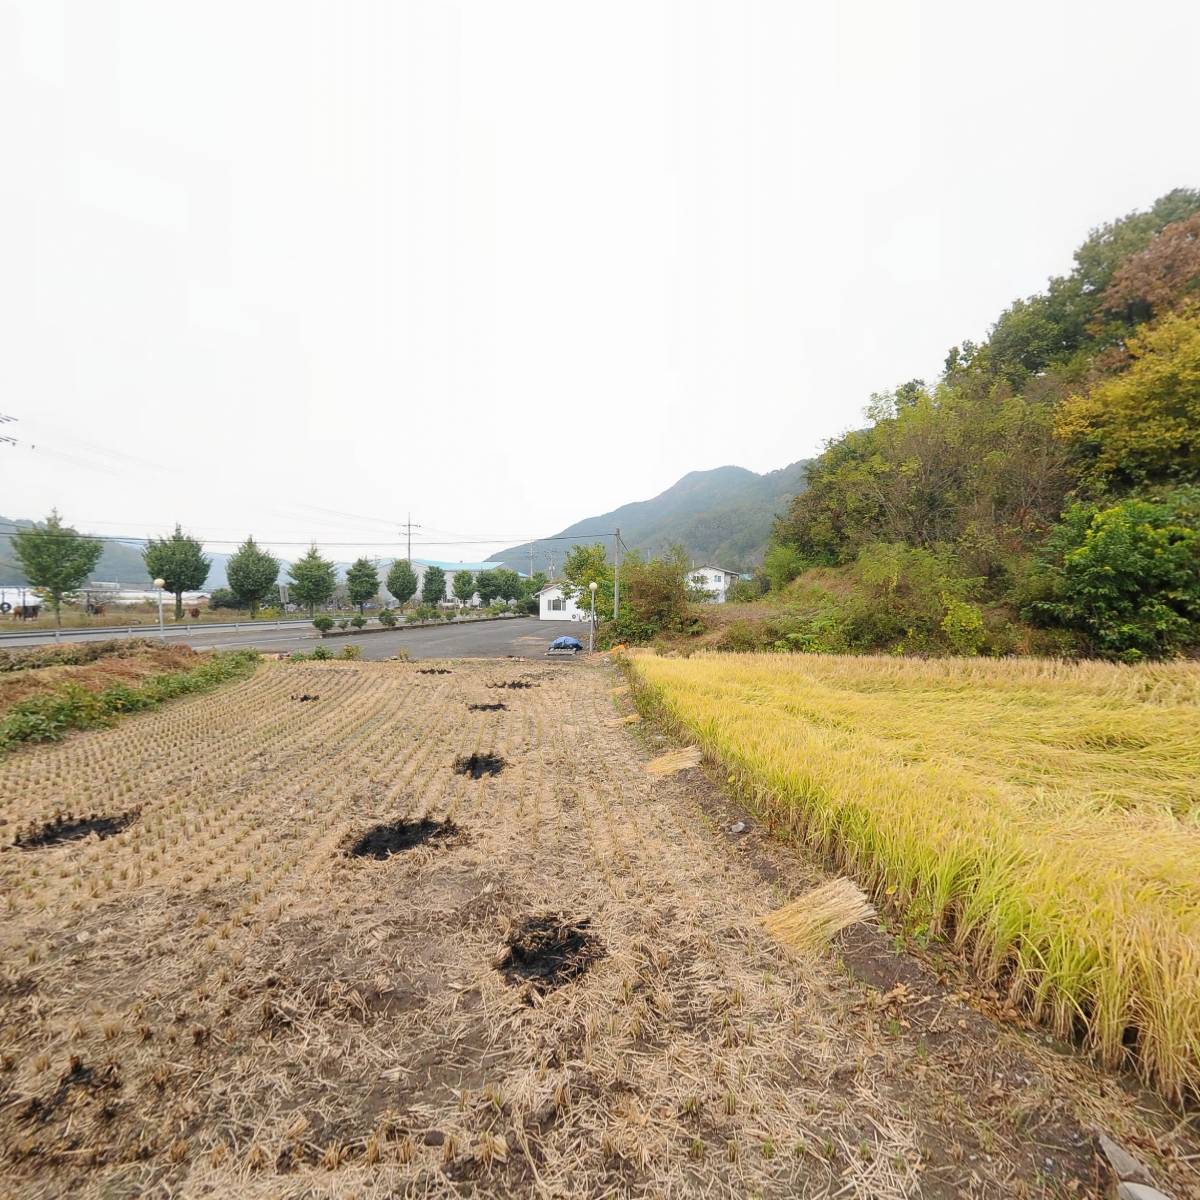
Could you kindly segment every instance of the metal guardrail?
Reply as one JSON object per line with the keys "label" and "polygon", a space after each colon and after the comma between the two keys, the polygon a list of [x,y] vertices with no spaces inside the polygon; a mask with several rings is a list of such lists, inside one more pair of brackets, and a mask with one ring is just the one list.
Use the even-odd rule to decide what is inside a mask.
{"label": "metal guardrail", "polygon": [[[198,631],[282,629],[286,627],[305,626],[312,628],[312,622],[309,618],[238,622],[200,622],[160,627],[156,625],[57,628],[51,629],[5,631],[0,629],[0,643],[12,639],[31,641],[38,639],[55,641],[76,640],[80,637],[129,636],[139,635],[151,637],[181,635]],[[521,614],[499,614],[491,617],[479,617],[396,625],[393,631],[433,626],[444,627],[449,624],[471,624],[489,621],[518,619]],[[373,630],[338,631],[340,636],[351,636],[355,633],[388,631]]]}
{"label": "metal guardrail", "polygon": [[56,628],[50,629],[6,631],[0,630],[0,642],[11,639],[30,640],[36,639],[75,640],[82,636],[115,636],[119,635],[168,636],[206,630],[218,630],[264,629],[311,625],[311,620],[306,619],[242,622],[199,622],[190,624],[163,626],[153,625]]}

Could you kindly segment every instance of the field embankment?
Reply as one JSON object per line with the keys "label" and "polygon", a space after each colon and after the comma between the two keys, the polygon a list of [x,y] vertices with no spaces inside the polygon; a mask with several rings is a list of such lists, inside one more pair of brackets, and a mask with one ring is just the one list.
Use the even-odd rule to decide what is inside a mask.
{"label": "field embankment", "polygon": [[641,696],[724,764],[761,811],[839,860],[921,932],[944,935],[971,959],[976,969],[1061,1034],[1077,1037],[1108,1064],[1131,1064],[1173,1100],[1200,1095],[1200,675],[1195,665],[1131,666],[1043,661],[915,660],[821,656],[705,655],[684,659],[641,654],[631,660]]}
{"label": "field embankment", "polygon": [[111,724],[118,716],[150,708],[166,700],[208,688],[251,673],[258,658],[254,651],[200,654],[186,645],[167,645],[146,639],[126,639],[92,643],[74,643],[0,652],[0,754],[20,743],[58,740],[69,731]]}

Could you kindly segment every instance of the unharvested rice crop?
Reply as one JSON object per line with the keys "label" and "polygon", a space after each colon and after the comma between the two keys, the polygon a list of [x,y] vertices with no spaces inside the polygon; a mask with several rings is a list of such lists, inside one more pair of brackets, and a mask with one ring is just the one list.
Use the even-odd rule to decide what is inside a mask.
{"label": "unharvested rice crop", "polygon": [[950,939],[980,971],[1061,1034],[1076,1037],[1110,1064],[1132,1063],[1172,1101],[1200,1094],[1200,669],[1192,664],[1126,666],[1042,661],[904,660],[878,657],[703,655],[685,659],[639,654],[631,660],[642,703],[678,726],[721,762],[762,811],[835,858],[915,927]]}

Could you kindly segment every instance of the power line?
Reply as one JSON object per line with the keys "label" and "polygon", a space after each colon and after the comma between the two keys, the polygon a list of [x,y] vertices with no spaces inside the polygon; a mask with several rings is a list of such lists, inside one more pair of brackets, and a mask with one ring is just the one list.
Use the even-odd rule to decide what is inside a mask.
{"label": "power line", "polygon": [[[308,546],[381,548],[400,547],[406,544],[419,547],[440,547],[458,545],[479,545],[495,539],[484,539],[398,542],[342,541],[331,541],[320,539],[315,543],[312,539],[292,540],[255,536],[256,542],[277,546]],[[152,538],[140,535],[102,535],[82,533],[38,531],[44,536],[57,536],[130,545],[146,545]],[[557,535],[536,539],[537,542],[562,541],[575,541],[613,536],[611,532],[580,535]],[[199,538],[203,545],[210,546],[240,546],[245,539],[217,539]],[[9,534],[28,531],[19,526],[11,525],[0,532]]]}

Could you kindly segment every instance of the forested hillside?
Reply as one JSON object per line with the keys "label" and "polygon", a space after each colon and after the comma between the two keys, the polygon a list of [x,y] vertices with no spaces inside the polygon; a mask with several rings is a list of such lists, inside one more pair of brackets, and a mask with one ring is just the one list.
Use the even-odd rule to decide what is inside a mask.
{"label": "forested hillside", "polygon": [[[552,541],[535,543],[535,569],[549,572],[560,565],[571,541],[585,543],[610,539],[613,529],[620,528],[626,546],[654,555],[678,544],[694,560],[714,562],[731,569],[752,567],[762,561],[775,516],[804,485],[806,462],[798,462],[762,475],[733,465],[688,473],[663,492],[649,500],[633,502],[569,526]],[[493,556],[524,571],[528,571],[528,544],[507,549]]]}
{"label": "forested hillside", "polygon": [[952,347],[939,381],[912,380],[871,399],[868,426],[832,442],[808,470],[808,485],[776,523],[766,566],[775,592],[792,606],[798,621],[781,634],[783,645],[831,650],[865,648],[1088,652],[1132,658],[1180,652],[1200,642],[1200,191],[1179,188],[1149,208],[1094,230],[1075,253],[1075,269],[1003,311],[984,343]]}

